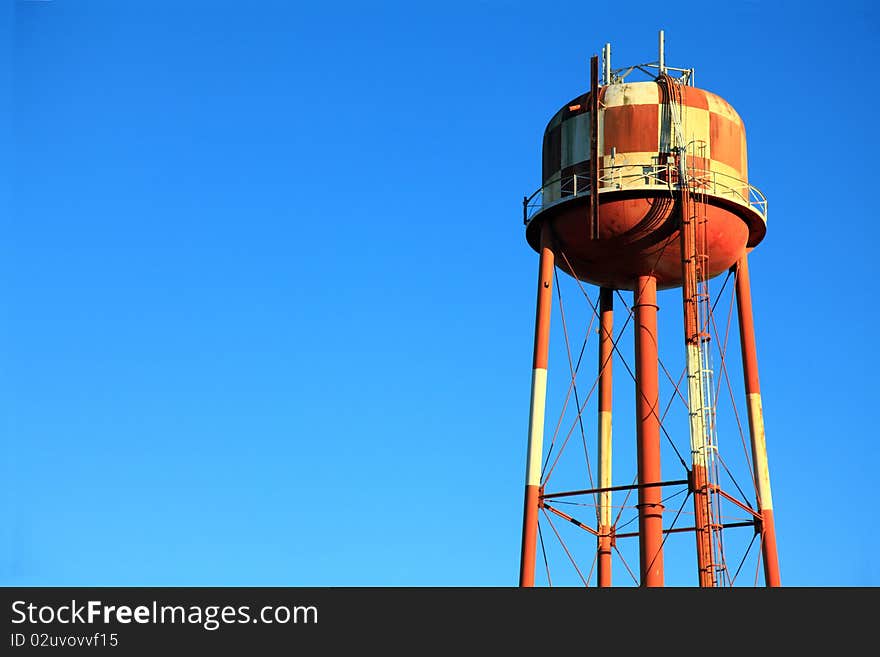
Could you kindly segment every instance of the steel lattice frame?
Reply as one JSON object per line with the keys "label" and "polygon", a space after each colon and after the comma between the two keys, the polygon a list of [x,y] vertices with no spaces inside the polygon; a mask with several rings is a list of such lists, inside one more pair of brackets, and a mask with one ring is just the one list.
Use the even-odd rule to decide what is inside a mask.
{"label": "steel lattice frame", "polygon": [[[529,552],[524,531],[522,585],[533,585],[538,557],[547,585],[564,582],[552,555],[554,544],[575,577],[583,585],[611,586],[613,572],[637,585],[663,585],[663,581],[646,582],[655,563],[661,562],[669,536],[696,532],[693,523],[684,520],[694,493],[693,470],[683,456],[682,432],[667,427],[669,415],[677,400],[687,410],[687,399],[681,388],[686,372],[675,378],[658,354],[657,365],[671,391],[663,406],[656,404],[650,409],[666,450],[671,450],[682,469],[678,474],[649,482],[613,483],[601,464],[603,439],[610,444],[611,412],[610,393],[602,400],[603,384],[609,385],[612,368],[621,365],[635,384],[639,377],[619,344],[636,321],[639,303],[630,308],[621,292],[599,287],[595,295],[577,278],[562,274],[572,270],[565,253],[547,236],[539,281],[535,363],[544,371],[532,377],[546,393],[548,357],[540,358],[538,352],[549,347],[549,323],[551,308],[555,305],[565,351],[568,383],[556,421],[545,453],[531,454],[526,499],[534,498],[536,512],[535,527],[540,549]],[[723,279],[712,301],[707,326],[719,357],[720,375],[716,377],[714,400],[721,400],[722,386],[726,391],[727,408],[740,436],[744,466],[738,473],[746,483],[742,486],[719,448],[717,457],[728,484],[710,491],[725,503],[718,513],[719,551],[724,562],[716,586],[732,586],[743,582],[741,575],[750,555],[755,561],[755,585],[769,539],[775,544],[775,537],[768,536],[766,517],[768,504],[762,505],[761,476],[754,470],[754,445],[750,452],[737,398],[739,388],[731,378],[729,350],[735,304],[738,299],[739,318],[750,423],[754,424],[754,385],[749,386],[749,360],[754,361],[754,334],[751,323],[747,262],[744,257]],[[638,513],[647,498],[650,505],[675,503],[657,514],[662,540],[641,557],[641,572],[637,572],[617,544],[644,537],[644,531],[625,531],[635,522],[644,523],[645,513]],[[576,433],[580,436],[583,479],[589,488],[569,490],[549,487],[553,474],[571,455],[571,442]],[[573,341],[573,322],[567,314],[561,279],[574,282],[590,316],[583,340]],[[579,382],[591,336],[597,334],[599,343],[597,369],[585,396]],[[594,396],[599,398],[597,432],[590,432],[584,413]],[[725,544],[729,532],[743,532],[745,548],[728,555]],[[610,315],[615,297],[627,311],[622,323],[613,332]],[[559,520],[589,539],[575,545],[560,532]],[[778,586],[778,566],[764,564],[765,583]],[[625,494],[621,504],[611,505],[612,494]],[[717,308],[724,301],[727,315],[719,318]],[[633,491],[641,498],[640,504],[631,504]],[[589,445],[599,444],[599,459]],[[693,581],[680,581],[673,584],[692,585]],[[533,399],[532,426],[536,422]],[[589,506],[593,512],[583,517]],[[730,451],[730,440],[723,444]]]}

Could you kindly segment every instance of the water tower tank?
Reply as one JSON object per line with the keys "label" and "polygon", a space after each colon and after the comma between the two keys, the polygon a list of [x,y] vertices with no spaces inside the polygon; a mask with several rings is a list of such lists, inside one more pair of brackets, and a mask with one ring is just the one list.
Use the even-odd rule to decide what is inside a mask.
{"label": "water tower tank", "polygon": [[705,195],[708,268],[712,277],[728,270],[745,251],[761,242],[766,232],[766,202],[760,192],[748,183],[745,127],[741,118],[729,103],[715,93],[662,78],[652,81],[609,84],[599,87],[597,139],[599,217],[596,236],[583,229],[590,212],[590,92],[577,97],[558,110],[545,129],[543,143],[542,187],[525,202],[526,237],[530,245],[538,251],[542,226],[548,222],[558,245],[577,277],[593,284],[618,289],[631,289],[639,275],[654,274],[660,289],[682,285],[681,253],[679,247],[679,214],[675,192],[680,181],[673,151],[685,143],[687,175]]}
{"label": "water tower tank", "polygon": [[[698,584],[704,587],[733,586],[757,536],[760,552],[755,571],[762,562],[767,586],[781,584],[759,377],[747,255],[765,237],[767,204],[762,194],[748,182],[745,125],[735,110],[722,97],[694,86],[694,69],[666,67],[663,31],[659,32],[659,61],[612,70],[609,43],[603,48],[603,84],[599,83],[599,56],[591,57],[589,92],[575,97],[554,114],[544,132],[541,188],[522,201],[527,242],[539,255],[519,585],[534,586],[539,553],[544,561],[548,586],[553,584],[540,523],[546,521],[584,585],[589,578],[554,527],[552,518],[560,518],[596,538],[592,558],[599,587],[612,586],[613,554],[617,555],[632,579],[636,578],[617,546],[620,540],[638,538],[639,586],[664,586],[664,552],[675,554],[666,539],[673,533],[693,532]],[[720,373],[727,385],[737,429],[745,439],[727,366],[728,332],[722,339],[713,311],[730,278],[736,301],[751,454],[745,454],[740,480],[754,484],[753,496],[745,493],[720,453],[724,433],[734,425],[719,412]],[[662,362],[658,326],[658,288],[680,288],[685,367],[677,382]],[[565,399],[547,406],[551,337],[550,324],[555,295],[558,305],[567,366],[559,380]],[[612,433],[615,361],[622,361],[635,384],[634,433],[618,422]],[[593,312],[589,322],[566,322],[557,269],[599,287],[596,301],[579,281],[577,298]],[[611,446],[622,438],[635,437],[636,480],[615,483]],[[579,428],[586,469],[561,485],[556,468],[569,437]],[[593,475],[583,414],[595,390],[597,464]],[[592,379],[581,367],[590,335],[597,341],[596,376],[584,397],[579,397],[577,382]],[[560,413],[548,447],[543,448],[547,408]],[[618,344],[628,324],[632,323],[633,365]],[[660,366],[674,389],[667,404],[661,403]],[[619,301],[629,306],[622,326],[615,330],[614,307]],[[678,512],[668,515],[665,502],[686,492]],[[692,504],[690,527],[676,526],[685,505]],[[724,272],[728,274],[714,299],[710,279]],[[744,552],[738,563],[727,563],[737,541]],[[685,402],[686,414],[667,414],[678,398]],[[629,520],[622,517],[633,491],[638,497]],[[751,542],[726,532],[751,527]],[[629,75],[637,69],[652,79],[636,82]],[[576,414],[564,439],[557,441],[572,412]],[[584,341],[569,338],[569,331],[585,331]],[[744,521],[732,521],[731,512],[749,514]],[[731,299],[728,321],[720,325],[729,329],[734,305]],[[583,344],[576,361],[570,345]],[[619,290],[632,290],[631,306]],[[638,520],[638,530],[619,531]],[[687,436],[688,444],[677,448],[675,441]],[[614,497],[626,491],[622,505]]]}

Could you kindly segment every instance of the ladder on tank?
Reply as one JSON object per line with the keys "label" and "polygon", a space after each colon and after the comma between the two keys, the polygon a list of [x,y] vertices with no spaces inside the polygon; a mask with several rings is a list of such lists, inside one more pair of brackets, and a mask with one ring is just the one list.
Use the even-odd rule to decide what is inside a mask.
{"label": "ladder on tank", "polygon": [[[683,277],[690,446],[692,458],[691,491],[694,496],[694,506],[700,586],[716,587],[730,582],[723,547],[720,480],[719,476],[717,431],[710,338],[711,304],[709,285],[710,272],[707,234],[708,214],[708,194],[710,172],[706,170],[706,142],[686,142],[682,123],[686,116],[683,111],[681,82],[661,72],[658,81],[672,127],[669,148],[674,154],[681,209],[680,237]],[[689,146],[694,152],[688,154]]]}
{"label": "ladder on tank", "polygon": [[[706,468],[706,499],[712,556],[711,563],[706,566],[712,570],[712,578],[715,586],[723,585],[728,576],[723,550],[720,484],[718,464],[718,448],[716,402],[714,392],[714,374],[710,341],[711,301],[709,286],[710,272],[707,234],[708,216],[707,190],[710,183],[709,172],[700,167],[689,167],[685,184],[689,201],[683,209],[689,215],[683,228],[692,230],[694,250],[692,254],[686,254],[694,259],[695,283],[693,297],[690,301],[695,305],[699,338],[696,344],[699,355],[695,372],[689,372],[688,376],[697,377],[692,390],[699,391],[698,398],[690,402],[690,413],[700,415],[702,434],[694,443],[703,450],[703,458]],[[698,159],[693,158],[689,161],[706,162],[706,142],[694,144]]]}
{"label": "ladder on tank", "polygon": [[[681,195],[683,282],[684,294],[689,423],[693,471],[692,476],[701,586],[718,586],[730,581],[724,557],[722,532],[721,499],[717,452],[716,406],[714,396],[710,338],[711,304],[709,288],[709,258],[707,237],[709,172],[704,169],[706,158],[706,142],[691,142],[696,153],[688,157],[688,144],[684,139],[682,90],[680,81],[662,73],[658,80],[667,105],[672,125],[672,149],[676,154],[677,176]],[[702,165],[688,167],[689,162],[696,161]]]}

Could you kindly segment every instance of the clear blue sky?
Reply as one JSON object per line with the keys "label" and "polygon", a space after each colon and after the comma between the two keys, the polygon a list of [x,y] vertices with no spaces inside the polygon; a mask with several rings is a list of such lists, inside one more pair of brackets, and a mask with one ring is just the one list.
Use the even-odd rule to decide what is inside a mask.
{"label": "clear blue sky", "polygon": [[[0,584],[14,585],[514,585],[518,566],[537,258],[523,240],[520,200],[539,185],[541,135],[549,116],[586,86],[588,57],[610,40],[619,65],[654,59],[657,28],[666,29],[668,62],[697,68],[697,83],[729,99],[748,126],[750,177],[770,198],[770,228],[751,265],[783,582],[798,585],[879,585],[876,515],[878,322],[877,113],[878,10],[865,3],[634,4],[477,2],[425,3],[160,2],[58,0],[3,3],[3,207],[0,237],[0,389],[3,455]],[[632,436],[623,418],[614,430],[623,442]]]}

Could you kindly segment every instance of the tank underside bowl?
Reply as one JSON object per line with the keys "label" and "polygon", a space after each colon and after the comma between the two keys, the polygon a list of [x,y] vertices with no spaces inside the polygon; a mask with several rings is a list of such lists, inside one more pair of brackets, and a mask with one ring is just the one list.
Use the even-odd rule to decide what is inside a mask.
{"label": "tank underside bowl", "polygon": [[[555,204],[535,214],[526,228],[526,236],[531,248],[539,251],[542,225],[549,224],[556,254],[556,265],[564,271],[588,283],[615,289],[633,290],[638,276],[655,275],[659,289],[682,286],[682,262],[680,244],[680,204],[667,193],[600,192],[599,225],[599,239],[590,239],[588,232],[589,210],[589,195],[577,196]],[[710,276],[714,277],[728,270],[745,252],[747,247],[754,247],[764,236],[766,227],[760,215],[748,207],[716,197],[709,197],[706,205],[707,229],[706,236]]]}

